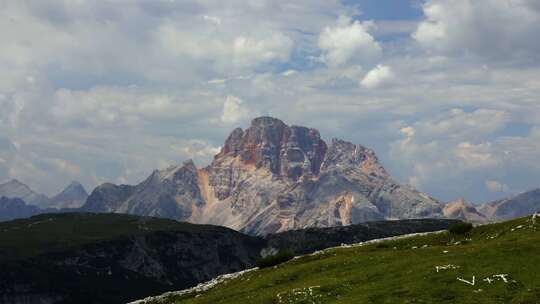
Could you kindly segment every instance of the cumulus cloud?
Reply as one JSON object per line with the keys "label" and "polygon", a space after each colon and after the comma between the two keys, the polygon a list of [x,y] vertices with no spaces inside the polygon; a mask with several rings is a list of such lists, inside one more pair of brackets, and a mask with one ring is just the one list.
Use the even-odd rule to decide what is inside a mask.
{"label": "cumulus cloud", "polygon": [[293,45],[292,39],[280,32],[276,32],[260,37],[254,37],[245,35],[241,35],[234,37],[217,35],[211,39],[203,36],[195,36],[191,33],[186,33],[179,25],[173,24],[162,25],[157,34],[158,38],[165,48],[172,52],[176,56],[187,56],[194,60],[203,60],[213,63],[215,69],[222,71],[229,69],[241,69],[254,67],[274,61],[279,62],[286,62],[289,58]]}
{"label": "cumulus cloud", "polygon": [[539,166],[533,160],[539,148],[538,140],[540,132],[535,128],[521,135],[509,136],[502,135],[519,117],[507,112],[487,109],[479,109],[471,111],[455,108],[444,112],[435,117],[423,118],[410,125],[403,125],[398,130],[401,138],[390,145],[390,156],[404,172],[409,172],[403,179],[431,193],[437,193],[447,200],[455,199],[459,193],[473,201],[485,201],[499,198],[501,192],[516,192],[525,191],[537,185],[538,177],[531,179],[531,176],[537,176]]}
{"label": "cumulus cloud", "polygon": [[248,110],[242,105],[243,101],[239,98],[234,96],[228,95],[223,104],[223,113],[221,117],[221,120],[226,123],[235,123],[239,121],[239,120],[248,116]]}
{"label": "cumulus cloud", "polygon": [[291,76],[297,73],[297,71],[295,70],[290,69],[288,70],[287,70],[283,72],[282,72],[281,76],[282,75],[286,77]]}
{"label": "cumulus cloud", "polygon": [[323,52],[323,61],[328,65],[332,67],[340,66],[352,62],[358,62],[362,63],[369,62],[377,58],[381,55],[382,49],[380,45],[368,31],[373,24],[368,22],[351,21],[349,18],[341,17],[336,26],[326,26],[319,36],[318,44]]}
{"label": "cumulus cloud", "polygon": [[214,156],[220,151],[220,147],[216,147],[209,143],[203,140],[190,140],[180,146],[176,144],[173,148],[177,150],[181,154],[187,158],[194,159],[208,159]]}
{"label": "cumulus cloud", "polygon": [[409,138],[412,138],[415,134],[416,132],[414,128],[410,126],[407,126],[400,129],[400,132],[406,135],[408,139]]}
{"label": "cumulus cloud", "polygon": [[472,54],[486,59],[507,62],[511,60],[522,62],[534,62],[538,57],[540,50],[540,42],[535,38],[540,28],[540,9],[534,0],[514,0],[510,1],[490,0],[483,1],[459,0],[429,0],[423,6],[425,20],[420,23],[412,36],[416,40],[423,46],[430,50],[447,54]]}
{"label": "cumulus cloud", "polygon": [[391,68],[391,67],[379,64],[373,69],[369,71],[361,81],[360,84],[364,87],[368,89],[372,89],[377,88],[391,81],[394,77],[394,73]]}
{"label": "cumulus cloud", "polygon": [[455,148],[455,155],[461,162],[464,166],[466,170],[474,169],[476,168],[491,167],[497,165],[498,162],[495,156],[491,153],[492,147],[490,143],[473,144],[469,142],[460,142]]}

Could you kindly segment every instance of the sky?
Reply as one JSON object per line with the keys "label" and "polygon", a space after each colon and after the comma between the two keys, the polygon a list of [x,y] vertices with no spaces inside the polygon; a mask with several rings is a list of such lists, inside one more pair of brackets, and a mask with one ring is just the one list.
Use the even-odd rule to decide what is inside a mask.
{"label": "sky", "polygon": [[283,119],[286,123],[317,128],[325,140],[337,137],[372,148],[388,171],[400,182],[409,184],[444,202],[460,198],[476,203],[508,196],[540,186],[540,2],[536,0],[400,0],[311,0],[301,1],[249,0],[201,0],[33,1],[5,0],[0,2],[0,175],[0,182],[15,178],[50,196],[74,180],[82,182],[89,191],[102,182],[135,184],[147,177],[152,171],[193,159],[200,168],[208,164],[230,131],[236,127],[246,128],[253,117],[268,115]]}

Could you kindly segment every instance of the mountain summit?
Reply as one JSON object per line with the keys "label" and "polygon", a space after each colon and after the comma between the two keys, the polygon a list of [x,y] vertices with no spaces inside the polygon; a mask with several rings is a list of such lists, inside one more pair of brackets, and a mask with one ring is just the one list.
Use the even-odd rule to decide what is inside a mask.
{"label": "mountain summit", "polygon": [[50,200],[48,207],[60,209],[65,208],[78,208],[82,206],[85,202],[88,196],[88,194],[84,187],[78,182],[73,181],[61,192],[52,198]]}
{"label": "mountain summit", "polygon": [[400,185],[392,179],[379,162],[374,152],[368,148],[335,138],[328,145],[320,136],[318,130],[300,126],[289,126],[280,120],[272,117],[260,117],[253,120],[249,128],[245,130],[238,128],[232,131],[222,148],[209,166],[198,170],[191,160],[179,166],[153,172],[146,180],[136,186],[104,184],[94,190],[83,207],[85,211],[126,213],[166,217],[198,223],[207,223],[225,226],[252,234],[264,234],[308,227],[341,226],[373,220],[430,217],[442,216],[441,204],[432,198],[409,187]]}
{"label": "mountain summit", "polygon": [[30,187],[16,179],[13,179],[5,183],[0,184],[0,197],[13,198],[18,198],[31,205],[42,207],[48,204],[49,198],[45,195],[34,192]]}

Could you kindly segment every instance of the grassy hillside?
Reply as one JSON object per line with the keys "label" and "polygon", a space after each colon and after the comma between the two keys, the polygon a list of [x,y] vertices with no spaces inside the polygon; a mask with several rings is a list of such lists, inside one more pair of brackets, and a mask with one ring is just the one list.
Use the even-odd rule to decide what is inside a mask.
{"label": "grassy hillside", "polygon": [[157,231],[194,231],[215,230],[219,227],[206,225],[196,225],[163,219],[120,214],[65,213],[67,214],[43,214],[26,219],[22,219],[5,222],[0,222],[0,260],[29,258],[41,254],[69,249],[98,241],[110,240],[122,237],[142,235]]}
{"label": "grassy hillside", "polygon": [[205,293],[196,293],[185,296],[170,296],[164,300],[154,303],[188,303],[192,304],[215,303],[275,303],[496,303],[540,303],[540,224],[533,225],[528,217],[507,222],[476,227],[465,235],[454,235],[447,232],[384,242],[356,247],[329,249],[320,254],[308,255],[273,268],[255,271],[221,284]]}

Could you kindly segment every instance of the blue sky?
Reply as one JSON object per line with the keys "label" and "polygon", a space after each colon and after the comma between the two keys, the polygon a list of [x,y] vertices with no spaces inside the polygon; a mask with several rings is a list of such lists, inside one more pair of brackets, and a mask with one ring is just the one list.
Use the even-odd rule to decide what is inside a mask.
{"label": "blue sky", "polygon": [[200,167],[207,165],[232,128],[247,127],[253,116],[272,115],[290,123],[318,128],[325,139],[338,137],[375,149],[384,166],[401,182],[410,184],[444,202],[461,197],[479,203],[538,187],[540,179],[540,100],[540,43],[536,37],[540,29],[540,6],[536,0],[450,0],[406,1],[384,0],[354,1],[187,0],[177,1],[5,1],[0,4],[0,140],[0,182],[14,177],[47,194],[53,194],[73,180],[79,180],[90,190],[102,182],[137,183],[152,171],[193,158]]}

